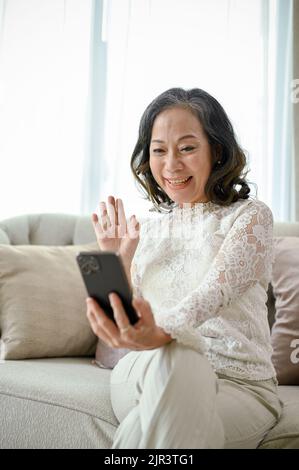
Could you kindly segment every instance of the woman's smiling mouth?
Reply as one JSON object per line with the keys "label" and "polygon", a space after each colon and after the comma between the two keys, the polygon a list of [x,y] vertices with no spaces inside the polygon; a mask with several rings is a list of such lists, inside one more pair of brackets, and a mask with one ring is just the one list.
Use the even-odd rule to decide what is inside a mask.
{"label": "woman's smiling mouth", "polygon": [[183,189],[188,186],[192,178],[192,176],[190,176],[186,178],[174,179],[170,180],[166,178],[164,178],[168,187],[172,189]]}

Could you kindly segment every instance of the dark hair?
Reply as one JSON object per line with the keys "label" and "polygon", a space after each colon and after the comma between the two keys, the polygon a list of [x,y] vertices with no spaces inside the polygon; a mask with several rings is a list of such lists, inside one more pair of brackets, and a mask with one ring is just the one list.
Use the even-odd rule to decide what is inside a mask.
{"label": "dark hair", "polygon": [[[145,191],[146,199],[151,200],[154,206],[160,213],[162,209],[171,209],[174,203],[155,181],[149,165],[149,150],[153,125],[156,117],[164,110],[179,106],[190,110],[199,120],[206,134],[211,147],[212,159],[212,170],[205,187],[205,193],[210,201],[223,206],[228,205],[240,199],[248,199],[250,191],[246,178],[248,171],[243,175],[243,171],[246,165],[246,155],[237,142],[232,125],[225,111],[218,101],[205,91],[197,88],[186,90],[179,88],[171,88],[158,96],[148,105],[141,118],[138,139],[131,158],[131,169],[140,188]],[[235,187],[239,185],[239,190]]]}

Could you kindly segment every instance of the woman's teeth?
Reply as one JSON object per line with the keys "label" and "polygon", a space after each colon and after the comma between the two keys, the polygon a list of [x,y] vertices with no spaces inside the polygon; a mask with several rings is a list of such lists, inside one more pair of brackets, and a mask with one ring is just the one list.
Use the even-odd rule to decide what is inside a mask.
{"label": "woman's teeth", "polygon": [[187,178],[179,180],[167,180],[168,183],[172,185],[180,185],[185,183],[192,177],[187,177]]}

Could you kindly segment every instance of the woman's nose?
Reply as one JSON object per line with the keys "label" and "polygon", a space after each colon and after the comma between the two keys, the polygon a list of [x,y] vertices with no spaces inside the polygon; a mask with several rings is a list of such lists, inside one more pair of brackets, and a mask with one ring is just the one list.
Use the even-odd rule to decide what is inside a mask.
{"label": "woman's nose", "polygon": [[165,169],[170,172],[173,172],[182,169],[182,163],[180,159],[180,158],[175,151],[169,151],[167,155],[166,161],[165,164]]}

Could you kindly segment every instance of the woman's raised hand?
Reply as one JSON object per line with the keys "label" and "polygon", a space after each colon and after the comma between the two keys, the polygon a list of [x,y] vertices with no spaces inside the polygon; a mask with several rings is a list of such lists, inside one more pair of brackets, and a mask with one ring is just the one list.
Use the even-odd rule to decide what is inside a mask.
{"label": "woman's raised hand", "polygon": [[126,264],[130,264],[136,250],[139,240],[139,235],[140,225],[135,216],[133,214],[127,222],[126,218],[123,203],[121,199],[116,199],[112,196],[109,196],[107,206],[105,202],[100,202],[100,217],[95,213],[92,214],[92,220],[98,243],[100,250],[117,252],[122,256],[123,260]]}

